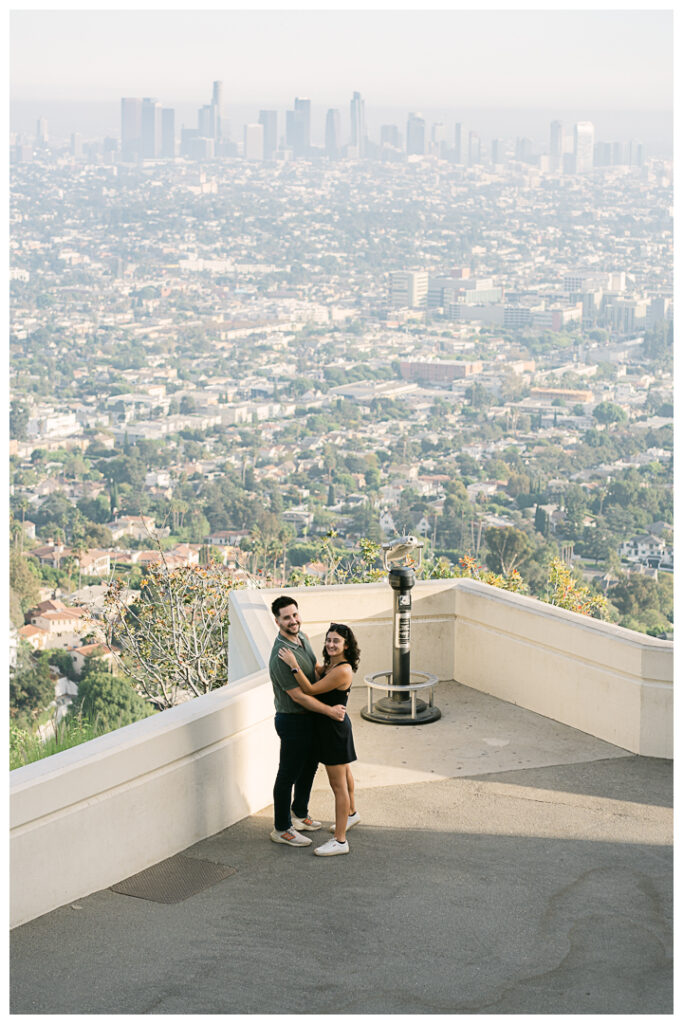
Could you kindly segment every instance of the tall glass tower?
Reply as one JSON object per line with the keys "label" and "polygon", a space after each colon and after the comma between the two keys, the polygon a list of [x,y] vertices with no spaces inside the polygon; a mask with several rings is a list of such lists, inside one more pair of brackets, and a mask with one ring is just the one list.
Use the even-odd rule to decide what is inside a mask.
{"label": "tall glass tower", "polygon": [[260,110],[258,121],[263,127],[263,160],[272,160],[277,149],[277,110]]}
{"label": "tall glass tower", "polygon": [[213,88],[211,106],[211,137],[219,141],[223,136],[222,111],[222,81],[213,81]]}
{"label": "tall glass tower", "polygon": [[550,169],[554,171],[562,170],[564,147],[564,140],[563,125],[561,121],[555,120],[550,123],[550,159],[549,161]]}
{"label": "tall glass tower", "polygon": [[325,139],[325,151],[328,158],[334,160],[338,159],[340,155],[340,111],[337,109],[329,109],[326,116]]}
{"label": "tall glass tower", "polygon": [[594,162],[594,125],[590,122],[577,122],[574,127],[574,143],[575,169],[576,173],[585,173],[593,170]]}
{"label": "tall glass tower", "polygon": [[299,115],[298,119],[300,135],[301,155],[307,155],[310,148],[311,116],[311,102],[309,98],[295,98],[294,110]]}
{"label": "tall glass tower", "polygon": [[366,136],[365,121],[365,104],[359,92],[354,92],[350,103],[351,129],[350,144],[356,151],[358,156],[363,156],[365,152],[365,140]]}

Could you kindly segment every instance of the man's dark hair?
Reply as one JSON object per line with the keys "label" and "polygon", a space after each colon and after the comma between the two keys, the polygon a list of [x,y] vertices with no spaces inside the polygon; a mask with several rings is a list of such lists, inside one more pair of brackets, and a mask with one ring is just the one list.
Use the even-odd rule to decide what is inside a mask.
{"label": "man's dark hair", "polygon": [[282,608],[292,605],[296,606],[298,609],[298,602],[292,597],[284,596],[280,596],[273,601],[271,605],[271,612],[276,617],[278,616]]}

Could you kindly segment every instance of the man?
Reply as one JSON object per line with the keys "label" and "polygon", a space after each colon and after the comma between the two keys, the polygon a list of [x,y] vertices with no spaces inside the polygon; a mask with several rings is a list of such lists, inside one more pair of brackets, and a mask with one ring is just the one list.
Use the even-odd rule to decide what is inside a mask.
{"label": "man", "polygon": [[300,832],[320,830],[322,824],[308,815],[308,801],[318,764],[313,745],[313,713],[324,714],[339,721],[343,720],[347,710],[342,704],[331,707],[311,696],[304,694],[295,681],[295,670],[290,669],[277,655],[283,645],[293,652],[299,667],[313,684],[316,680],[315,672],[316,658],[307,637],[301,631],[298,604],[292,597],[282,596],[272,602],[271,609],[279,630],[272,649],[269,664],[269,671],[275,699],[275,727],[280,740],[280,760],[274,787],[274,829],[270,834],[272,841],[291,846],[308,846],[312,840]]}

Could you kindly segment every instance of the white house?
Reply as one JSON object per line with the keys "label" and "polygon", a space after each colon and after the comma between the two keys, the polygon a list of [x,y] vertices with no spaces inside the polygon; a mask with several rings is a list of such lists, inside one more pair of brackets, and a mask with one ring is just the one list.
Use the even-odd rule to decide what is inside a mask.
{"label": "white house", "polygon": [[380,530],[386,535],[396,535],[398,531],[397,530],[394,519],[391,513],[388,509],[384,509],[380,514],[379,519]]}
{"label": "white house", "polygon": [[663,539],[652,534],[636,535],[621,544],[618,550],[621,557],[630,562],[646,563],[650,560],[661,562],[668,562],[672,560],[673,552],[667,546]]}

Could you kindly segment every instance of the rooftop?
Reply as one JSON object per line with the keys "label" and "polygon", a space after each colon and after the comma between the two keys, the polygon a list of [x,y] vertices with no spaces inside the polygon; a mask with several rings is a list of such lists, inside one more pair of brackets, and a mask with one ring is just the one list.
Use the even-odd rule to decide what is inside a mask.
{"label": "rooftop", "polygon": [[[354,766],[361,823],[349,833],[350,856],[323,860],[269,842],[275,747],[269,686],[261,662],[273,637],[265,592],[241,592],[231,611],[231,640],[242,661],[233,667],[238,683],[43,763],[13,772],[13,873],[65,881],[47,913],[16,905],[20,921],[11,936],[11,1013],[672,1013],[671,761],[664,756],[645,756],[557,719],[574,714],[567,706],[554,717],[519,705],[537,700],[519,684],[508,637],[506,678],[518,686],[516,703],[485,692],[462,649],[467,629],[488,630],[477,657],[495,690],[494,614],[505,614],[519,644],[542,612],[543,650],[527,652],[526,675],[533,676],[540,658],[547,691],[553,687],[552,649],[563,666],[562,631],[568,629],[579,652],[581,677],[592,677],[604,642],[629,687],[635,687],[631,648],[641,663],[670,654],[670,645],[591,621],[487,588],[444,581],[415,587],[414,633],[430,634],[428,648],[417,645],[415,668],[426,667],[426,650],[441,681],[435,689],[441,720],[412,728],[373,724],[359,717],[366,698],[362,672],[375,670],[371,651],[392,627],[386,613],[386,584],[303,589],[296,594],[315,648],[333,607],[355,625],[367,663],[359,672],[349,705],[360,760]],[[235,872],[178,903],[164,904],[115,892],[108,886],[180,851],[191,859],[231,867]],[[309,809],[326,824],[332,819],[332,797],[321,768]],[[458,683],[446,675],[439,662],[454,645],[458,652]],[[604,663],[593,685],[596,704],[608,689]],[[234,785],[246,810],[229,808],[225,793]],[[654,682],[651,662],[647,692],[664,691],[665,681]],[[650,744],[654,734],[641,724],[638,735]]]}
{"label": "rooftop", "polygon": [[[671,762],[638,756],[453,682],[437,687],[441,721],[409,729],[367,723],[359,717],[364,688],[355,688],[351,712],[360,759],[355,767],[361,823],[349,834],[351,856],[320,861],[309,849],[289,850],[268,842],[272,814],[270,806],[188,848],[186,855],[235,868],[236,873],[180,903],[165,905],[101,889],[12,931],[12,1013],[353,1013],[672,1013],[671,938]],[[311,802],[312,812],[329,822],[333,801],[321,768]]]}

